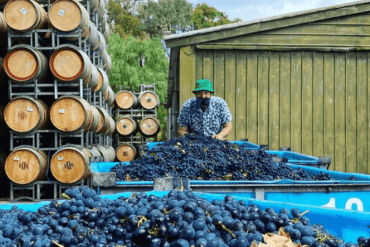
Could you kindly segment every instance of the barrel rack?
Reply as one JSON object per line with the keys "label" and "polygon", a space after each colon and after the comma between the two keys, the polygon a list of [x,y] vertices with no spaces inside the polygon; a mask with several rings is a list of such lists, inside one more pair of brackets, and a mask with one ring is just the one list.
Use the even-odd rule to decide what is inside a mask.
{"label": "barrel rack", "polygon": [[[78,28],[75,32],[63,33],[53,29],[37,29],[27,32],[18,33],[8,28],[7,33],[7,49],[9,50],[19,43],[26,44],[46,54],[50,53],[66,44],[73,45],[78,49],[86,53],[90,59],[92,64],[99,68],[104,70],[103,58],[100,52],[92,50],[86,39],[82,37],[82,30]],[[19,96],[27,96],[35,99],[52,98],[57,99],[62,96],[79,96],[85,99],[92,105],[106,110],[110,116],[113,116],[113,109],[106,103],[102,92],[95,92],[84,84],[82,80],[72,83],[62,83],[55,79],[50,77],[47,81],[43,82],[36,80],[28,84],[17,84],[10,80],[7,80],[8,92],[8,98],[11,100]],[[108,135],[80,131],[75,133],[65,133],[55,129],[47,129],[35,130],[34,132],[27,134],[22,134],[12,131],[9,134],[10,144],[9,149],[12,151],[22,145],[29,145],[41,150],[49,152],[49,164],[51,157],[50,153],[55,151],[65,144],[75,144],[83,146],[91,149],[94,145],[113,146],[113,137]],[[86,184],[91,188],[90,179],[83,180],[75,184],[70,185],[66,184],[62,184],[57,181],[47,181],[36,181],[28,185],[21,185],[10,182],[10,197],[11,201],[15,201],[23,199],[37,201],[41,201],[41,189],[48,185],[53,188],[53,199],[59,199],[63,190],[73,186]],[[95,25],[98,31],[104,33],[103,23],[97,12],[90,10],[91,0],[85,0],[78,2],[85,7],[90,19]],[[50,0],[43,3],[45,9],[48,13],[51,7]],[[15,191],[22,191],[22,196],[16,198]],[[103,161],[103,156],[99,157],[95,157],[93,161]],[[23,196],[25,190],[31,192],[32,196]],[[103,15],[107,15],[106,8]],[[4,8],[5,4],[0,7]]]}

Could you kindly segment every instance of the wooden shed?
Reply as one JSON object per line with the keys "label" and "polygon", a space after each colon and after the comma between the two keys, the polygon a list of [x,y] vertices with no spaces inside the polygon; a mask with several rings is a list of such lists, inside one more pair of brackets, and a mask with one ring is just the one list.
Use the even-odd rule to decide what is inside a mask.
{"label": "wooden shed", "polygon": [[197,79],[206,78],[214,83],[215,95],[225,99],[233,116],[233,131],[227,140],[237,140],[247,137],[251,143],[266,144],[273,150],[289,146],[293,151],[314,156],[330,156],[332,160],[331,169],[340,171],[366,173],[370,173],[370,84],[370,1],[355,2],[268,18],[204,29],[167,37],[166,42],[171,51],[168,83],[169,137],[177,136],[177,119],[183,103],[193,95],[191,92]]}

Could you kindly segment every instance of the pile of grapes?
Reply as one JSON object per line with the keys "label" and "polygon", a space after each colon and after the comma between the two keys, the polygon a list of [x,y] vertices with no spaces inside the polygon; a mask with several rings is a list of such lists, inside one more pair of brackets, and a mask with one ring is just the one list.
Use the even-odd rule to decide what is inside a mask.
{"label": "pile of grapes", "polygon": [[121,247],[142,246],[165,247],[244,247],[251,246],[254,242],[258,244],[264,241],[262,234],[269,233],[277,234],[277,230],[284,230],[295,244],[301,243],[313,247],[350,247],[367,246],[370,241],[363,237],[358,239],[358,245],[344,242],[327,234],[321,225],[310,225],[309,219],[296,208],[291,210],[281,209],[278,213],[270,208],[262,210],[255,205],[248,205],[243,201],[236,201],[232,196],[227,196],[222,201],[214,199],[211,203],[190,191],[184,192],[173,190],[163,197],[159,197],[142,193],[132,194],[130,198],[121,197],[116,200],[102,199],[92,190],[86,187],[77,187],[64,191],[70,200],[66,200],[61,203],[53,200],[49,205],[40,207],[36,213],[20,210],[14,207],[10,210],[0,210],[0,246],[13,247],[23,246],[44,247],[54,246],[87,247]]}
{"label": "pile of grapes", "polygon": [[330,180],[330,175],[322,173],[310,177],[303,169],[293,170],[287,163],[280,163],[277,165],[272,156],[262,149],[258,150],[247,150],[243,145],[239,145],[224,141],[217,140],[210,137],[189,134],[184,137],[174,138],[160,145],[155,146],[149,153],[140,159],[134,160],[129,165],[119,164],[112,168],[110,172],[116,172],[116,176],[119,181],[139,180],[146,181],[153,181],[153,179],[163,177],[181,177],[188,178],[192,180],[259,180],[266,181],[286,179],[303,181],[316,180]]}

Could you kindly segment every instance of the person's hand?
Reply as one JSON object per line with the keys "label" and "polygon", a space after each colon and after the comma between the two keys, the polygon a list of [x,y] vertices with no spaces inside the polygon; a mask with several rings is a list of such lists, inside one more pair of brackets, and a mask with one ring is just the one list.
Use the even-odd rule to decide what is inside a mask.
{"label": "person's hand", "polygon": [[225,138],[219,134],[211,136],[215,139],[219,140],[223,140]]}

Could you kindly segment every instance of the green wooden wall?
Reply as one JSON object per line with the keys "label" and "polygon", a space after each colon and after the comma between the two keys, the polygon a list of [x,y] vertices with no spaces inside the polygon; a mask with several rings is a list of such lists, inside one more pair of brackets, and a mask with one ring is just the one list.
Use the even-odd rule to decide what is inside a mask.
{"label": "green wooden wall", "polygon": [[233,131],[227,140],[237,140],[247,137],[251,143],[266,144],[275,150],[283,146],[291,146],[293,151],[314,156],[330,156],[332,160],[331,169],[349,172],[370,173],[370,115],[370,102],[368,98],[370,91],[368,75],[370,71],[370,52],[361,51],[344,53],[340,52],[285,51],[202,50],[183,46],[180,50],[180,108],[184,101],[193,96],[191,91],[197,79],[206,78],[214,83],[215,95],[225,99],[233,116]]}

